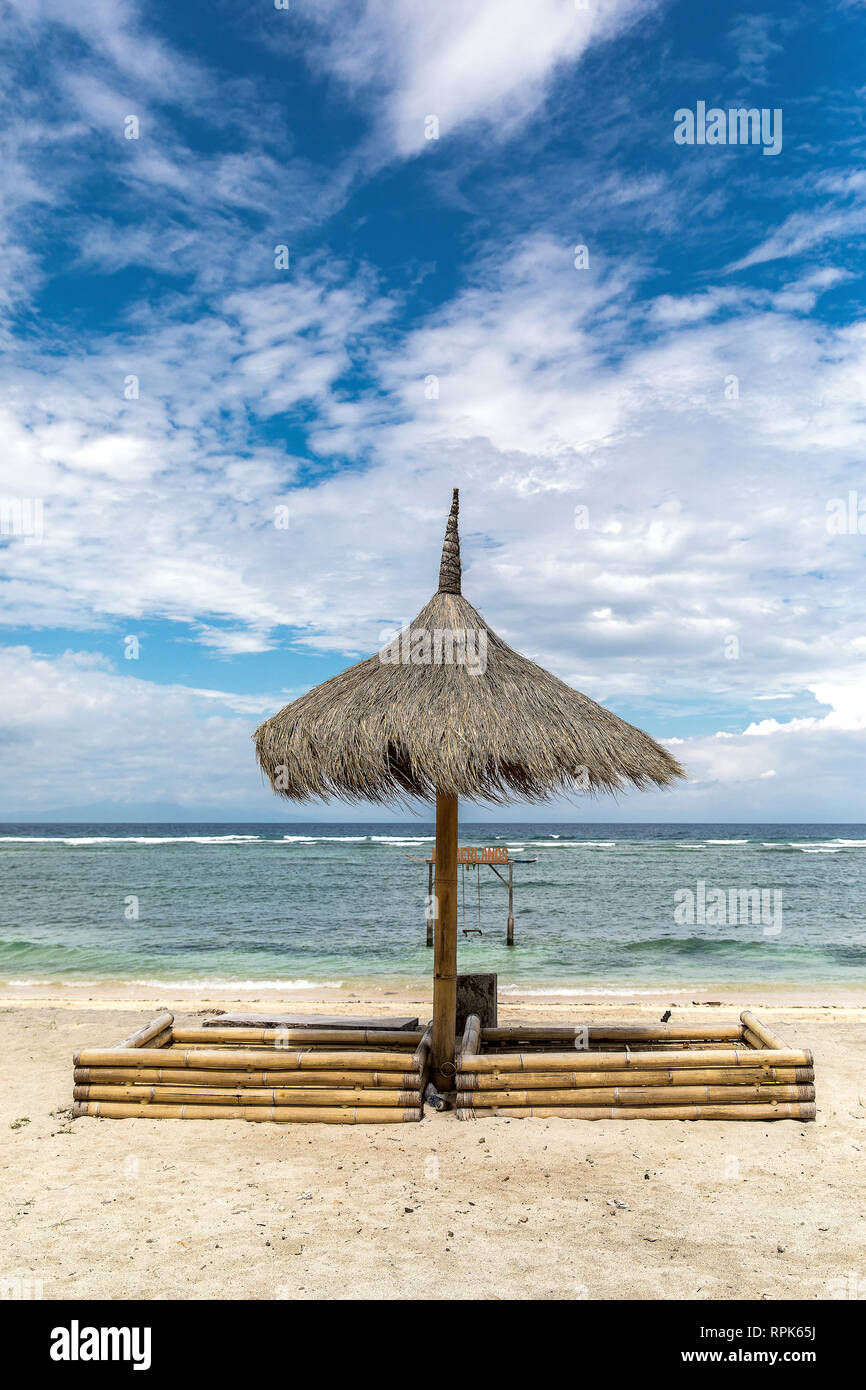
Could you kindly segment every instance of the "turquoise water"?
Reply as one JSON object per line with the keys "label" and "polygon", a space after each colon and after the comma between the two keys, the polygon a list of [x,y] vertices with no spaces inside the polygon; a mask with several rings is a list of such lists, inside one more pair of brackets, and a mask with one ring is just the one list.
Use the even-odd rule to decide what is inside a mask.
{"label": "turquoise water", "polygon": [[[82,984],[121,980],[140,984],[293,989],[306,985],[417,984],[430,978],[431,952],[424,947],[427,869],[423,861],[433,842],[433,825],[415,821],[399,825],[354,824],[174,825],[0,825],[0,981],[6,984]],[[507,891],[489,868],[466,872],[467,926],[476,926],[479,873],[483,937],[460,939],[460,968],[498,971],[501,988],[544,989],[686,987],[727,983],[863,985],[866,962],[866,825],[684,825],[474,824],[461,823],[461,844],[506,845],[527,862],[514,866],[516,948],[505,947]],[[758,899],[735,897],[759,889]]]}

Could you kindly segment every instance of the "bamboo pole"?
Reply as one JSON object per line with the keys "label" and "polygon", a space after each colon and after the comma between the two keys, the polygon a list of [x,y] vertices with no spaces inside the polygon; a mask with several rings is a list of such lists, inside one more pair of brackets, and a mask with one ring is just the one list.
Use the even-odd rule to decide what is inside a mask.
{"label": "bamboo pole", "polygon": [[434,897],[434,868],[432,860],[428,865],[428,888],[426,914],[426,947],[432,948],[434,943],[435,902]]}
{"label": "bamboo pole", "polygon": [[671,1087],[620,1087],[578,1088],[545,1091],[533,1090],[473,1091],[470,1103],[476,1108],[553,1106],[557,1107],[606,1106],[640,1106],[700,1104],[712,1103],[727,1104],[766,1102],[812,1101],[815,1097],[814,1086],[810,1085],[758,1085],[681,1087],[675,1096],[671,1095]]}
{"label": "bamboo pole", "polygon": [[149,1043],[167,1030],[171,1030],[174,1019],[173,1014],[167,1010],[158,1015],[148,1024],[143,1026],[114,1046],[118,1048],[140,1048]]}
{"label": "bamboo pole", "polygon": [[[332,1052],[339,1050],[349,1059],[354,1052],[364,1049],[314,1047],[307,1049],[298,1049],[297,1044],[291,1044],[286,1047],[268,1048],[268,1054],[272,1057],[287,1051],[293,1055],[300,1050],[316,1056],[325,1051]],[[194,1043],[190,1045],[193,1049],[218,1055],[226,1050],[226,1044],[216,1044],[209,1046],[203,1043]],[[262,1045],[251,1043],[241,1045],[231,1050],[244,1056],[252,1054],[261,1055]],[[402,1067],[408,1067],[412,1065],[414,1050],[410,1048],[402,1052]],[[178,1044],[166,1049],[167,1052],[183,1052],[188,1050],[186,1044]],[[346,1065],[353,1065],[350,1059]],[[388,1051],[397,1051],[389,1048]]]}
{"label": "bamboo pole", "polygon": [[412,1069],[426,1081],[429,1072],[432,1044],[433,1024],[431,1020],[426,1027],[411,1060]]}
{"label": "bamboo pole", "polygon": [[[374,1070],[404,1071],[412,1055],[393,1051],[317,1051],[292,1049],[250,1050],[212,1049],[137,1049],[135,1055],[136,1064],[144,1066],[234,1070],[290,1071],[298,1069],[311,1070]],[[73,1055],[76,1067],[124,1066],[131,1056],[125,1049],[83,1049]]]}
{"label": "bamboo pole", "polygon": [[514,1025],[482,1029],[482,1038],[484,1045],[523,1040],[536,1042],[569,1041],[573,1042],[579,1031],[587,1034],[590,1042],[645,1042],[661,1043],[665,1041],[739,1041],[743,1031],[739,1024],[720,1024],[682,1025],[657,1023],[652,1025],[630,1024],[552,1025]]}
{"label": "bamboo pole", "polygon": [[[460,1054],[465,1064],[480,1051],[481,1041],[481,1031],[480,1020],[477,1015],[469,1015],[466,1020]],[[457,1116],[461,1119],[461,1112],[463,1108],[471,1104],[471,1085],[475,1074],[462,1070],[457,1073],[457,1087],[456,1104]]]}
{"label": "bamboo pole", "polygon": [[436,912],[434,955],[432,1059],[434,1082],[438,1091],[448,1092],[454,1089],[455,1055],[457,949],[457,873],[458,797],[436,793],[436,832],[435,877]]}
{"label": "bamboo pole", "polygon": [[742,1031],[743,1042],[752,1049],[760,1051],[765,1050],[765,1044],[761,1038],[749,1029],[744,1027]]}
{"label": "bamboo pole", "polygon": [[[574,1051],[569,1052],[484,1054],[466,1060],[466,1069],[475,1072],[507,1071],[511,1072],[600,1070],[694,1068],[698,1056],[702,1067],[755,1066],[755,1054],[751,1049],[732,1049],[698,1052],[690,1050],[600,1052]],[[812,1067],[812,1053],[807,1050],[775,1050],[765,1049],[761,1054],[761,1064],[780,1067]],[[461,1068],[461,1058],[456,1067]]]}
{"label": "bamboo pole", "polygon": [[421,1089],[421,1072],[337,1071],[294,1071],[290,1072],[258,1071],[198,1070],[155,1067],[86,1067],[74,1069],[74,1084],[81,1085],[181,1083],[186,1087],[233,1087],[242,1089],[291,1085],[292,1088],[341,1087],[353,1089],[374,1087],[385,1089],[410,1090]]}
{"label": "bamboo pole", "polygon": [[756,1068],[718,1068],[670,1070],[629,1070],[605,1072],[509,1072],[470,1074],[460,1071],[458,1075],[462,1088],[468,1090],[505,1090],[529,1086],[534,1089],[587,1088],[595,1086],[644,1085],[675,1087],[710,1085],[788,1084],[793,1085],[813,1083],[814,1071],[809,1068]]}
{"label": "bamboo pole", "polygon": [[464,1058],[480,1053],[481,1030],[480,1019],[478,1015],[472,1014],[466,1018],[460,1055]]}
{"label": "bamboo pole", "polygon": [[80,1101],[128,1101],[144,1104],[164,1102],[175,1104],[303,1106],[370,1106],[416,1108],[421,1106],[421,1094],[419,1089],[408,1091],[285,1088],[193,1088],[180,1085],[97,1085],[75,1085],[74,1099]]}
{"label": "bamboo pole", "polygon": [[[483,1119],[496,1116],[515,1118],[563,1118],[585,1120],[615,1119],[620,1120],[722,1120],[765,1121],[791,1119],[806,1122],[815,1120],[816,1108],[815,1103],[785,1103],[776,1105],[756,1103],[752,1104],[621,1107],[573,1107],[569,1108],[547,1107],[501,1107],[483,1111]],[[473,1109],[457,1117],[463,1119],[475,1119],[480,1118]]]}
{"label": "bamboo pole", "polygon": [[226,1107],[206,1105],[173,1105],[167,1104],[141,1105],[95,1101],[91,1102],[82,1101],[73,1104],[73,1118],[88,1116],[117,1119],[132,1118],[159,1119],[222,1119],[303,1123],[357,1123],[364,1122],[387,1123],[421,1121],[421,1109],[411,1109],[363,1107]]}
{"label": "bamboo pole", "polygon": [[410,1052],[420,1043],[424,1035],[423,1031],[312,1029],[298,1030],[274,1028],[243,1028],[191,1027],[173,1029],[173,1041],[178,1044],[232,1045],[237,1046],[248,1044],[264,1045],[269,1044],[313,1046],[321,1045],[358,1047],[371,1046],[405,1048]]}
{"label": "bamboo pole", "polygon": [[745,1028],[759,1039],[762,1047],[773,1049],[782,1049],[787,1045],[770,1029],[759,1021],[749,1010],[741,1012],[740,1019]]}

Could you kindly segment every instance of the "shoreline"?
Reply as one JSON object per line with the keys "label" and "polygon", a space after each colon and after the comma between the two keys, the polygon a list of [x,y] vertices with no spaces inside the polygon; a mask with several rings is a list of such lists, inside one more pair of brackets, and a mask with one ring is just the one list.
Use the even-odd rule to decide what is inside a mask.
{"label": "shoreline", "polygon": [[[329,1012],[388,1011],[431,1017],[432,999],[428,982],[414,986],[393,982],[374,984],[362,980],[337,986],[311,985],[289,989],[270,986],[211,985],[206,982],[183,986],[114,981],[74,985],[0,985],[0,1008],[102,1009],[145,1010],[159,1005],[175,1011],[207,1008],[255,1012],[259,1005],[279,1006],[286,1012],[304,1012],[321,1007]],[[739,1010],[746,1007],[859,1011],[866,1008],[866,986],[775,983],[765,985],[753,983],[698,987],[665,985],[618,989],[569,986],[550,988],[500,984],[498,995],[499,1011],[504,1019],[511,1012],[524,1021],[533,1010],[562,1015],[579,1008],[650,1010],[664,1006],[676,1009]]]}

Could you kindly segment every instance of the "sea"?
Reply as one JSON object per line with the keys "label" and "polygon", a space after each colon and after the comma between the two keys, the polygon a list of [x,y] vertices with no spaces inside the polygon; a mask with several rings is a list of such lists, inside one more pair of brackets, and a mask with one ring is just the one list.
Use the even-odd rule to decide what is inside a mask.
{"label": "sea", "polygon": [[[429,856],[434,842],[432,822],[399,823],[129,824],[0,824],[0,986],[13,987],[98,986],[112,982],[144,987],[292,992],[427,985],[433,956],[425,944]],[[459,969],[497,972],[501,994],[679,992],[730,985],[862,987],[866,978],[866,825],[478,823],[460,826],[460,845],[506,848],[513,861],[515,943],[506,946],[508,887],[489,865],[460,869],[458,885]]]}

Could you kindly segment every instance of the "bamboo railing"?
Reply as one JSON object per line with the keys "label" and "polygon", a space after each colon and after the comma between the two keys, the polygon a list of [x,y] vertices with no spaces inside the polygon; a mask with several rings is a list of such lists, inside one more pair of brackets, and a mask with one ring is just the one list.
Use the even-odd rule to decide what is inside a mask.
{"label": "bamboo railing", "polygon": [[813,1059],[810,1050],[792,1049],[746,1010],[737,1024],[675,1025],[526,1025],[481,1029],[476,1018],[468,1019],[457,1063],[457,1119],[464,1120],[494,1116],[527,1117],[774,1120],[779,1119],[813,1120],[816,1114]]}
{"label": "bamboo railing", "polygon": [[277,1122],[384,1123],[420,1121],[424,1088],[430,1071],[431,1026],[424,1031],[254,1028],[175,1028],[172,1014],[164,1013],[112,1048],[83,1048],[74,1054],[73,1115],[107,1118],[152,1118],[273,1120]]}
{"label": "bamboo railing", "polygon": [[[679,1025],[675,1024],[523,1025],[483,1029],[477,1015],[468,1016],[455,1061],[457,1118],[464,1121],[483,1117],[605,1119],[813,1120],[816,1114],[813,1057],[809,1049],[793,1049],[747,1010],[736,1024]],[[435,1065],[434,1026],[412,1032],[382,1030],[175,1027],[173,1016],[165,1011],[112,1048],[83,1048],[74,1054],[73,1115],[106,1118],[236,1119],[304,1123],[416,1122],[422,1118],[424,1091]]]}

